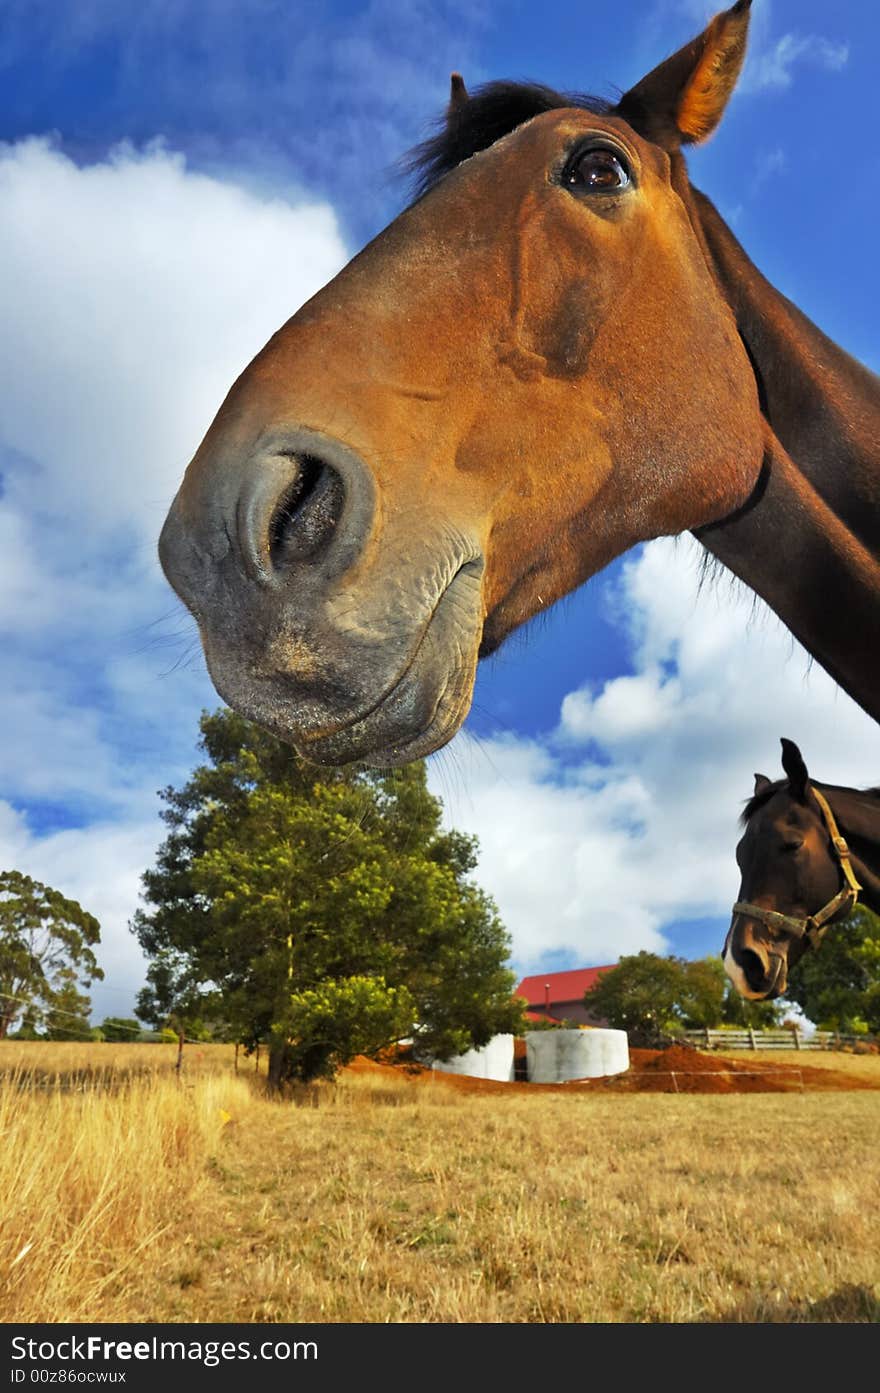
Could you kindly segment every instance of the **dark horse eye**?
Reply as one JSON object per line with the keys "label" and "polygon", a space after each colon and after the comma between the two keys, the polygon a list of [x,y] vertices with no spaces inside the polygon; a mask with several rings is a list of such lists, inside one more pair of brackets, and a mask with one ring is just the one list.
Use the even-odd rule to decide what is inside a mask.
{"label": "dark horse eye", "polygon": [[597,147],[582,152],[575,156],[566,169],[563,179],[564,185],[575,192],[599,193],[618,192],[628,187],[631,182],[631,175],[622,158],[610,149]]}

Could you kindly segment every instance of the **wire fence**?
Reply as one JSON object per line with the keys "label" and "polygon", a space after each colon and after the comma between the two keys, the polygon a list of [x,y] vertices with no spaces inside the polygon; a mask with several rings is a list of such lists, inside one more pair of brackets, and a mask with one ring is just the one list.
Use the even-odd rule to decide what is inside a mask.
{"label": "wire fence", "polygon": [[[31,1011],[40,1019],[34,1023],[42,1025],[46,1023],[46,1018],[61,1017],[79,1022],[79,1028],[65,1025],[63,1030],[79,1039],[88,1040],[95,1040],[94,1028],[88,1025],[81,1014],[69,1011],[62,1008],[40,1004],[31,998],[0,991],[0,999],[16,1003],[24,1008],[24,1012]],[[146,1031],[141,1026],[129,1026],[113,1017],[113,1028],[130,1034],[141,1040],[149,1039],[153,1033]]]}

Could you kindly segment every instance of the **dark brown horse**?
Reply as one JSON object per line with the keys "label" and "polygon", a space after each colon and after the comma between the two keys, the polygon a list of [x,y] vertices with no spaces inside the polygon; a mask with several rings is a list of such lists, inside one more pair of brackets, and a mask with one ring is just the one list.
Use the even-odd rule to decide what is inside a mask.
{"label": "dark brown horse", "polygon": [[867,711],[880,716],[879,381],[828,339],[758,273],[711,204],[690,185],[681,147],[709,136],[721,117],[744,59],[750,0],[740,0],[613,105],[529,85],[493,82],[470,97],[456,78],[444,129],[420,151],[422,184],[419,198],[278,332],[235,383],[185,475],[159,545],[166,575],[197,619],[214,684],[232,706],[286,738],[313,761],[396,764],[424,755],[451,739],[469,709],[476,663],[516,628],[639,541],[692,530],[714,555],[767,601],[817,660]]}
{"label": "dark brown horse", "polygon": [[759,773],[755,777],[755,790],[742,815],[745,830],[736,853],[743,880],[723,952],[724,967],[740,994],[751,999],[773,998],[785,991],[789,969],[850,913],[857,901],[880,913],[880,789],[861,790],[812,782],[800,752],[794,742],[782,739],[784,780],[773,782]]}

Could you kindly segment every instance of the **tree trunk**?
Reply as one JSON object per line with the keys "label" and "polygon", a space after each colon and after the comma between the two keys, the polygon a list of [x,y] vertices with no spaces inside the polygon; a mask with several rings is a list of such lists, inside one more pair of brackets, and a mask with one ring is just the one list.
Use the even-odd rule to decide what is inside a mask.
{"label": "tree trunk", "polygon": [[278,1091],[289,1076],[288,1069],[291,1052],[287,1042],[274,1042],[270,1045],[267,1078],[269,1088],[274,1091]]}

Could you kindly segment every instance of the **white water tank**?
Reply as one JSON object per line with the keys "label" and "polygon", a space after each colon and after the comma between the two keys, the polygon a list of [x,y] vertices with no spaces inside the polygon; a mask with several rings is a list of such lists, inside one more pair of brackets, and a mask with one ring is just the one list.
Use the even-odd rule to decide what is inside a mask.
{"label": "white water tank", "polygon": [[514,1077],[514,1038],[512,1034],[497,1034],[485,1046],[471,1050],[445,1061],[434,1060],[431,1067],[434,1071],[450,1073],[500,1081],[512,1081]]}
{"label": "white water tank", "polygon": [[629,1068],[628,1038],[625,1031],[614,1029],[592,1028],[531,1031],[525,1034],[527,1057],[527,1078],[532,1083],[556,1083],[579,1079],[601,1077],[624,1072]]}

